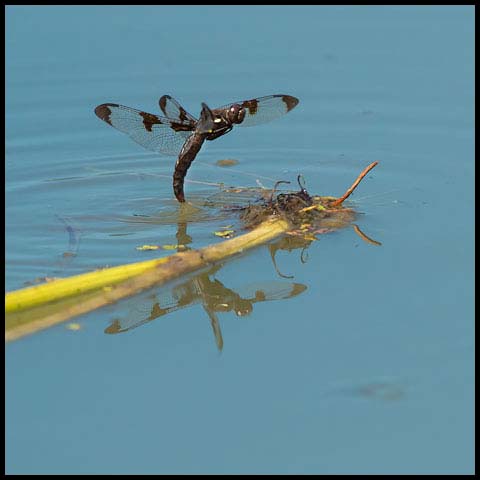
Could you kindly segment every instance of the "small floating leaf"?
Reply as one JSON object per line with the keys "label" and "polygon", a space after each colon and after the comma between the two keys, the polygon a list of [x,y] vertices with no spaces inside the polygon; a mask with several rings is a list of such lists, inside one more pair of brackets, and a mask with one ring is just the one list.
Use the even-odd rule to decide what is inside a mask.
{"label": "small floating leaf", "polygon": [[165,250],[174,250],[180,247],[183,247],[183,245],[171,244],[166,244],[168,245],[164,245],[161,247]]}
{"label": "small floating leaf", "polygon": [[161,247],[157,245],[142,245],[144,246],[136,247],[136,250],[142,251],[149,250],[157,250]]}
{"label": "small floating leaf", "polygon": [[313,210],[323,211],[327,209],[322,205],[318,204],[317,204],[307,207],[306,207],[300,210],[299,213],[302,213],[307,212]]}
{"label": "small floating leaf", "polygon": [[230,238],[234,232],[234,230],[226,230],[222,231],[218,231],[214,232],[214,236],[215,235],[219,237],[226,238]]}
{"label": "small floating leaf", "polygon": [[184,248],[184,245],[174,244],[166,244],[164,245],[145,245],[138,247],[136,247],[136,250],[142,251],[153,250],[157,250],[161,248],[165,250],[173,250],[180,249]]}
{"label": "small floating leaf", "polygon": [[239,163],[238,160],[232,159],[221,159],[216,162],[216,165],[223,167],[226,167],[233,166]]}
{"label": "small floating leaf", "polygon": [[83,327],[78,323],[73,323],[73,322],[68,324],[64,327],[67,328],[69,330],[73,331],[77,331],[81,329]]}

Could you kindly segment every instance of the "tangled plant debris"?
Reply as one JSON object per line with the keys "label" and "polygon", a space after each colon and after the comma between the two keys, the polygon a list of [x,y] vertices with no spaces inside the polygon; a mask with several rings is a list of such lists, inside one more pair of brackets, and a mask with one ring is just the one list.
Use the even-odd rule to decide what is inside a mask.
{"label": "tangled plant debris", "polygon": [[295,192],[274,194],[279,184],[288,182],[281,181],[277,182],[269,199],[262,199],[257,203],[248,205],[241,210],[240,217],[247,229],[252,229],[271,216],[278,216],[288,221],[292,228],[289,234],[310,235],[317,233],[323,233],[349,225],[355,217],[355,212],[351,209],[343,207],[343,203],[351,194],[368,172],[376,166],[378,162],[373,162],[363,170],[351,187],[339,198],[328,196],[311,196],[301,182],[301,174],[297,179],[301,190]]}

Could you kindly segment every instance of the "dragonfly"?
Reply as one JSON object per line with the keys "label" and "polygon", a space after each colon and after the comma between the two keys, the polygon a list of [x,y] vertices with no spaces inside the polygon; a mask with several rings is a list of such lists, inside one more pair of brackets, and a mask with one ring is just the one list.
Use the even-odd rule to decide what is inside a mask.
{"label": "dragonfly", "polygon": [[126,134],[133,140],[147,149],[165,155],[177,156],[173,177],[173,191],[176,198],[180,203],[185,202],[184,181],[188,170],[203,144],[206,140],[211,141],[230,132],[235,125],[244,126],[254,126],[268,122],[282,116],[296,107],[299,102],[297,98],[289,95],[277,94],[232,103],[215,109],[210,109],[207,104],[202,102],[199,120],[186,111],[174,98],[169,95],[162,96],[159,101],[159,106],[163,116],[157,115],[114,103],[106,103],[99,105],[95,108],[95,114],[102,120],[111,126]]}

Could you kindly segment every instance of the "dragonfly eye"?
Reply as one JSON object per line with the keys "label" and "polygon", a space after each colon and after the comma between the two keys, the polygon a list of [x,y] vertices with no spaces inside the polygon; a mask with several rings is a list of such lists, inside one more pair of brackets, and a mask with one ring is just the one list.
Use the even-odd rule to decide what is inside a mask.
{"label": "dragonfly eye", "polygon": [[234,104],[229,108],[228,115],[229,120],[233,123],[237,124],[242,122],[244,118],[245,114],[245,109],[244,109],[238,104]]}

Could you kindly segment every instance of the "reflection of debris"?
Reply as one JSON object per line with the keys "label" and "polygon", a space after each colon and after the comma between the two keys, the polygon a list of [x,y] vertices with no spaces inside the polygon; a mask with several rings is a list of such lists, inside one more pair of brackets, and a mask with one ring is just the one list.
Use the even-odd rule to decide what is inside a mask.
{"label": "reflection of debris", "polygon": [[392,384],[386,383],[373,383],[360,386],[354,389],[354,394],[364,397],[375,398],[386,401],[392,401],[402,399],[405,395],[405,391],[403,387],[399,385]]}
{"label": "reflection of debris", "polygon": [[45,283],[53,281],[57,279],[57,277],[48,277],[44,276],[46,277],[38,277],[32,280],[33,281],[28,281],[24,282],[24,284],[25,286],[38,284],[43,283]]}
{"label": "reflection of debris", "polygon": [[325,62],[335,63],[338,61],[338,57],[335,55],[331,53],[324,53],[322,57]]}
{"label": "reflection of debris", "polygon": [[219,166],[224,167],[228,167],[236,165],[240,162],[239,161],[234,159],[221,159],[216,162],[216,165]]}
{"label": "reflection of debris", "polygon": [[403,399],[406,395],[406,386],[399,382],[389,381],[372,381],[370,382],[366,382],[352,386],[335,387],[326,395],[335,395],[339,394],[344,395],[358,397],[375,400],[379,400],[389,402]]}

